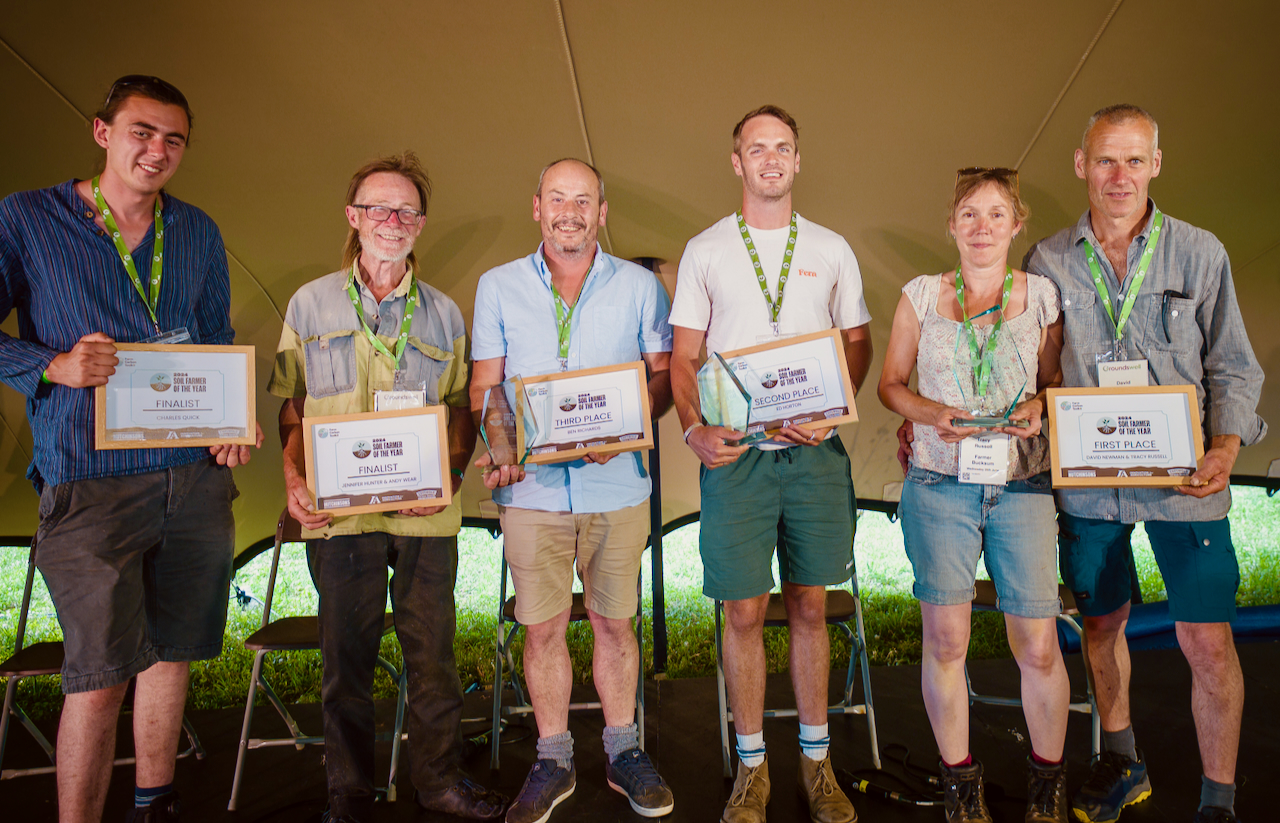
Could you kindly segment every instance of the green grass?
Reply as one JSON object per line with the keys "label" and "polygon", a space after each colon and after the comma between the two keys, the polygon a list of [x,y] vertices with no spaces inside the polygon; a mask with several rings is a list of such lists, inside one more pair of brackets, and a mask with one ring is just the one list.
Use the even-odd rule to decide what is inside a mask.
{"label": "green grass", "polygon": [[[872,665],[918,664],[921,656],[920,608],[910,594],[913,573],[903,551],[900,526],[879,513],[863,512],[859,519],[855,553]],[[697,548],[697,523],[666,536],[664,543],[664,572],[668,636],[668,676],[676,678],[714,675],[713,604],[701,594],[702,567]],[[460,560],[457,589],[458,629],[455,647],[460,675],[464,683],[486,685],[493,679],[494,618],[497,610],[501,543],[482,531],[466,529],[460,537]],[[1280,549],[1273,536],[1280,532],[1280,500],[1269,499],[1261,488],[1236,488],[1231,524],[1243,581],[1236,600],[1241,606],[1280,603]],[[258,628],[262,615],[259,601],[243,607],[231,598],[224,650],[220,658],[194,665],[188,702],[192,708],[218,708],[244,705],[252,659],[242,640]],[[318,653],[268,654],[266,668],[269,680],[285,702],[318,702],[321,667]],[[300,545],[287,549],[282,560],[274,608],[275,616],[315,613],[317,599]],[[28,553],[23,549],[0,550],[0,650],[12,651]],[[975,659],[1009,657],[1001,616],[993,613],[976,613],[969,656]],[[24,680],[20,700],[35,717],[49,717],[61,708],[58,677]],[[1135,532],[1134,551],[1144,600],[1165,600],[1166,593],[1143,529]],[[60,637],[52,605],[37,574],[26,642]],[[587,624],[571,625],[568,640],[577,682],[590,680],[591,634]],[[270,557],[265,553],[240,570],[234,583],[257,598],[265,597]],[[766,631],[766,664],[770,673],[787,670],[787,638],[784,630]],[[849,649],[841,634],[832,631],[832,667],[847,666]],[[391,678],[379,671],[374,681],[377,696],[392,696]],[[645,612],[650,613],[650,560],[646,553],[643,584]],[[399,661],[398,643],[390,636],[382,641],[383,656]],[[646,666],[652,669],[652,630],[647,625]]]}

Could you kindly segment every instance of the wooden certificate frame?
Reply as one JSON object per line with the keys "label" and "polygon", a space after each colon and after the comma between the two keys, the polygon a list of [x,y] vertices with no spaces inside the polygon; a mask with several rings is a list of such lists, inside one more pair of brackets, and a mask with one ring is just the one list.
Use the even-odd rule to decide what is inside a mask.
{"label": "wooden certificate frame", "polygon": [[523,379],[539,429],[538,435],[531,445],[527,464],[552,463],[578,459],[589,453],[608,454],[653,448],[654,439],[645,362],[635,361],[629,363],[542,375]]}
{"label": "wooden certificate frame", "polygon": [[[739,375],[750,374],[751,378],[742,381],[752,399],[751,422],[747,434],[763,431],[772,437],[786,425],[802,425],[811,430],[823,430],[858,420],[854,391],[849,374],[843,335],[839,329],[831,329],[720,353],[722,357]],[[785,396],[815,382],[807,370],[815,364],[823,380],[818,386],[819,398],[827,399],[833,380],[839,387],[843,397],[817,404],[826,408],[819,408],[805,399]],[[782,398],[774,402],[758,402],[773,398]],[[785,413],[793,408],[799,409],[793,414]]]}
{"label": "wooden certificate frame", "polygon": [[[432,506],[447,506],[453,501],[447,432],[448,411],[443,405],[418,408],[353,414],[303,417],[305,478],[313,503],[313,512],[342,516]],[[323,484],[317,481],[323,475],[326,479]],[[435,460],[430,459],[434,448]]]}
{"label": "wooden certificate frame", "polygon": [[1193,385],[1092,388],[1054,388],[1047,391],[1052,482],[1055,487],[1163,487],[1187,485],[1196,468],[1203,464],[1204,444],[1197,393]]}
{"label": "wooden certificate frame", "polygon": [[256,397],[255,348],[250,345],[225,345],[115,343],[119,364],[107,383],[94,389],[95,446],[97,450],[190,447],[256,444]]}

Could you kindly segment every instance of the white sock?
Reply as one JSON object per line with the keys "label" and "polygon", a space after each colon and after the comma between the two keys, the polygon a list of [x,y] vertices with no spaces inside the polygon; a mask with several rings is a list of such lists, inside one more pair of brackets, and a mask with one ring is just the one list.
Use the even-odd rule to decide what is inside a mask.
{"label": "white sock", "polygon": [[750,768],[757,768],[765,762],[765,745],[762,731],[756,733],[745,735],[737,734],[737,753],[742,764]]}
{"label": "white sock", "polygon": [[828,757],[829,751],[829,725],[825,723],[820,725],[807,725],[800,723],[799,740],[802,753],[811,760],[820,761]]}

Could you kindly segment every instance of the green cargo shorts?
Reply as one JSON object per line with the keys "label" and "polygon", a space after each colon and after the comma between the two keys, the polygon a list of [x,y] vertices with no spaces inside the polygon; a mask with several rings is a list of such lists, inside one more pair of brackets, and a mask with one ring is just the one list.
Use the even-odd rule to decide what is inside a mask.
{"label": "green cargo shorts", "polygon": [[840,438],[836,435],[817,446],[797,446],[775,451],[749,450],[731,465],[711,470],[701,467],[701,506],[700,551],[704,567],[704,595],[719,600],[744,600],[769,592],[774,587],[771,564],[774,547],[778,550],[780,576],[784,581],[802,585],[824,586],[842,583],[853,575],[853,541],[856,503],[851,478],[851,464]]}

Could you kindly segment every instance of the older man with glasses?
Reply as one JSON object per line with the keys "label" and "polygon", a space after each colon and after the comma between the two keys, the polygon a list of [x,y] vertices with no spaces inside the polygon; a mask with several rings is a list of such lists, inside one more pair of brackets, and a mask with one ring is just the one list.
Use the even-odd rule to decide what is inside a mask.
{"label": "older man with glasses", "polygon": [[[342,269],[303,286],[290,300],[269,391],[286,399],[279,414],[288,510],[302,524],[312,576],[320,594],[320,639],[323,664],[322,696],[329,803],[325,821],[370,821],[373,813],[374,726],[373,677],[388,590],[387,567],[391,567],[390,593],[408,680],[408,732],[411,774],[421,807],[473,819],[491,819],[503,814],[507,800],[466,778],[460,771],[462,694],[453,651],[456,622],[454,599],[461,517],[459,487],[475,443],[475,430],[468,410],[469,344],[461,312],[447,295],[421,281],[412,247],[424,227],[431,188],[425,171],[412,153],[372,161],[354,174],[347,193],[346,217],[350,226]],[[302,417],[372,411],[386,403],[448,406],[447,434],[454,497],[452,504],[338,517],[314,512],[304,473]]]}

